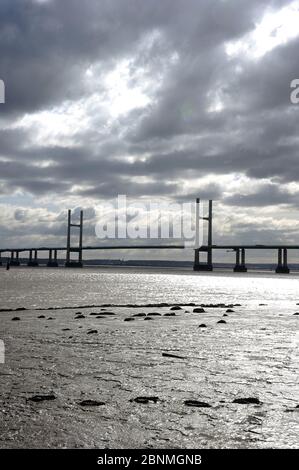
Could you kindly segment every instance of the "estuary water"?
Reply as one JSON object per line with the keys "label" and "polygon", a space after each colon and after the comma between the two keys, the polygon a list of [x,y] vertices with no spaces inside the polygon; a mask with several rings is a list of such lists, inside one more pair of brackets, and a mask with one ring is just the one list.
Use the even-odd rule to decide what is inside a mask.
{"label": "estuary water", "polygon": [[[188,270],[115,268],[54,269],[48,268],[12,268],[7,272],[3,267],[0,271],[0,337],[5,346],[5,363],[0,365],[0,447],[14,448],[21,447],[165,448],[225,448],[298,447],[299,415],[298,329],[299,315],[299,275],[237,274],[227,272],[195,273]],[[53,400],[31,401],[35,395],[52,396]],[[246,398],[254,399],[254,403],[244,404],[234,402]],[[188,406],[188,400],[201,402],[201,406]],[[83,403],[92,399],[93,406]],[[192,311],[201,306],[202,312]]]}

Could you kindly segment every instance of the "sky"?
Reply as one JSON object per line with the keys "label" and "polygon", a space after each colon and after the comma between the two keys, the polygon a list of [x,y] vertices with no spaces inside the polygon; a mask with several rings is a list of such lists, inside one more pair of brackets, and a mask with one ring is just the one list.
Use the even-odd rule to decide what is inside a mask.
{"label": "sky", "polygon": [[[299,78],[299,1],[260,0],[1,0],[0,5],[0,79],[5,83],[5,103],[0,105],[0,247],[57,246],[65,245],[67,208],[73,209],[75,218],[81,208],[85,211],[84,243],[99,244],[95,231],[101,205],[121,195],[136,203],[144,201],[168,201],[178,203],[192,201],[197,197],[214,200],[214,243],[299,243],[299,159],[299,106],[290,101],[291,81]],[[189,258],[182,253],[145,253],[141,256]],[[121,257],[141,257],[126,251]]]}

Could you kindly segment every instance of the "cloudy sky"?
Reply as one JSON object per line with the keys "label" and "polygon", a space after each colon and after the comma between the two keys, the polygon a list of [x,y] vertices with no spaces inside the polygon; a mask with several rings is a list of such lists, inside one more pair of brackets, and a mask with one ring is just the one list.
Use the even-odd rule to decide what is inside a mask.
{"label": "cloudy sky", "polygon": [[188,201],[198,197],[215,199],[214,242],[270,243],[285,241],[299,243],[299,131],[299,106],[290,102],[291,81],[299,77],[299,1],[264,0],[0,0],[0,77],[6,85],[6,103],[0,105],[0,246],[64,245],[66,208],[86,209],[86,243],[97,243],[94,230],[98,205],[123,193],[134,201],[155,200]]}

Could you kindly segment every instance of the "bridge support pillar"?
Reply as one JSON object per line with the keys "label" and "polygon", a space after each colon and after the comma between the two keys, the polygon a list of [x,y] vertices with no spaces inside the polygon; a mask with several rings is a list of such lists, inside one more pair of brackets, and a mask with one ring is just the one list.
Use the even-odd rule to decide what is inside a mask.
{"label": "bridge support pillar", "polygon": [[11,253],[10,266],[20,266],[19,256],[19,252],[17,250],[16,252],[12,251]]}
{"label": "bridge support pillar", "polygon": [[27,265],[27,266],[32,267],[37,267],[38,265],[37,254],[37,250],[34,250],[34,260],[33,257],[33,250],[29,250],[29,259]]}
{"label": "bridge support pillar", "polygon": [[51,249],[49,249],[49,258],[47,263],[47,267],[58,267],[57,258],[57,250],[54,250],[54,259],[52,255],[53,254],[53,250]]}
{"label": "bridge support pillar", "polygon": [[284,249],[280,248],[278,250],[278,264],[276,269],[276,273],[284,273],[288,274],[290,271],[287,262],[287,250],[285,247]]}
{"label": "bridge support pillar", "polygon": [[[234,272],[247,272],[247,268],[245,264],[245,249],[243,248],[241,249],[239,248],[235,250],[236,252],[236,263],[234,268]],[[241,263],[240,260],[240,250],[241,252]]]}

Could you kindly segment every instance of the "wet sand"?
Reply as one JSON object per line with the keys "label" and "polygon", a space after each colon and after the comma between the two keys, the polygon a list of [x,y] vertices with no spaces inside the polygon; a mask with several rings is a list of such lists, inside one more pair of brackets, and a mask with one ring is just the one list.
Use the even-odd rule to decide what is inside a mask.
{"label": "wet sand", "polygon": [[[175,303],[163,306],[103,306],[79,308],[70,305],[68,309],[48,310],[33,310],[26,303],[27,310],[1,312],[1,336],[6,346],[6,363],[0,365],[0,448],[7,448],[269,448],[298,447],[299,414],[298,379],[298,349],[294,348],[294,335],[298,328],[299,316],[294,315],[299,307],[294,305],[282,310],[255,302],[232,307],[226,303],[224,307],[201,307],[200,303],[172,309]],[[241,403],[244,398],[254,398],[253,403]],[[196,307],[205,311],[192,312]]]}

